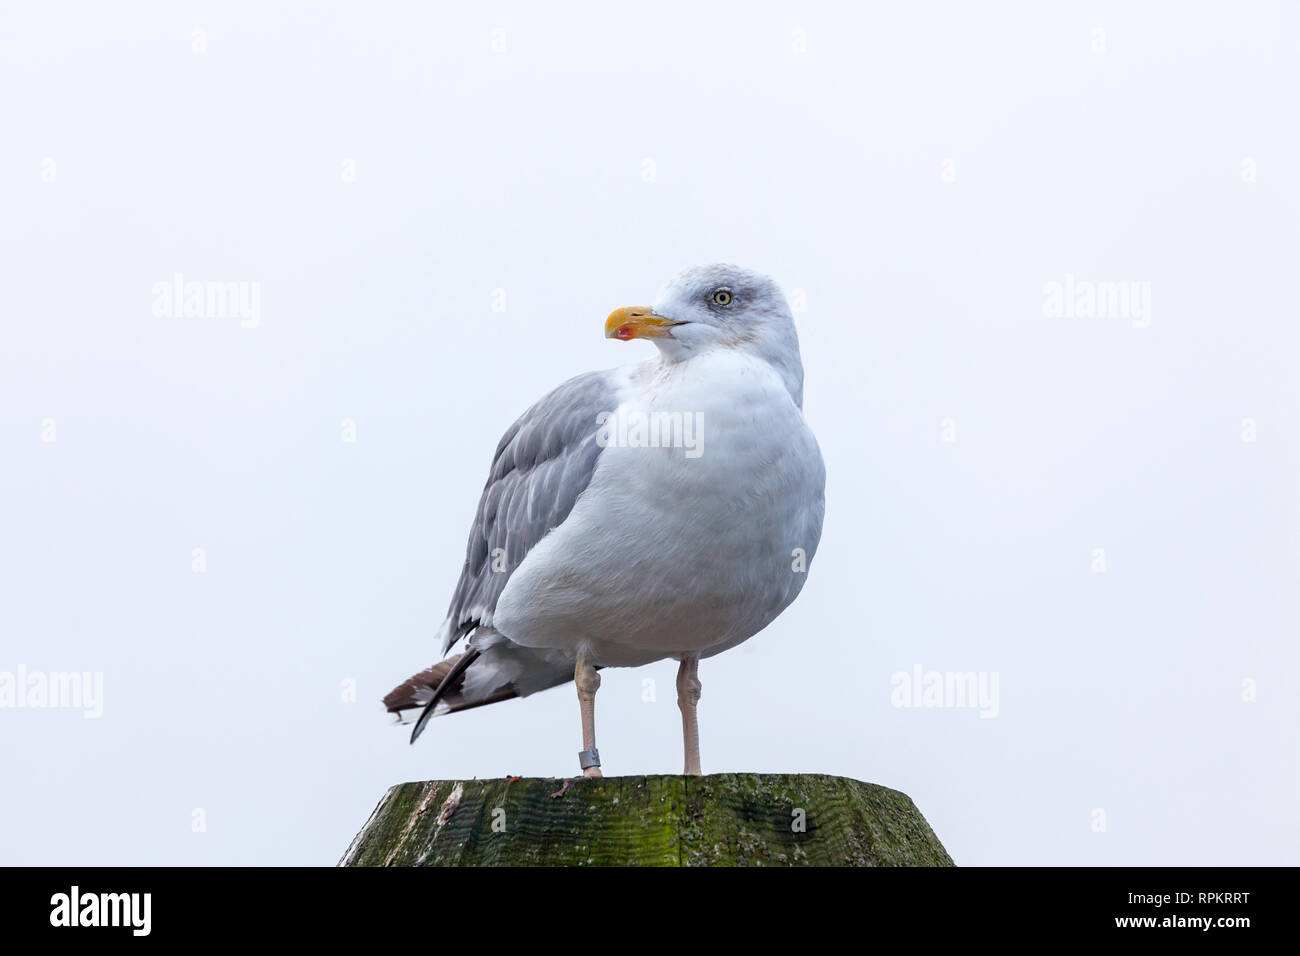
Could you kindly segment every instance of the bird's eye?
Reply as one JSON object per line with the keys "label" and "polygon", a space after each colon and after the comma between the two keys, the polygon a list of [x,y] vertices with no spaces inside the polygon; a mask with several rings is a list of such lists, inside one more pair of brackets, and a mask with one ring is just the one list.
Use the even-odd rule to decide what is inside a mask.
{"label": "bird's eye", "polygon": [[720,306],[726,306],[732,303],[733,296],[728,290],[722,289],[715,291],[712,297],[713,302]]}

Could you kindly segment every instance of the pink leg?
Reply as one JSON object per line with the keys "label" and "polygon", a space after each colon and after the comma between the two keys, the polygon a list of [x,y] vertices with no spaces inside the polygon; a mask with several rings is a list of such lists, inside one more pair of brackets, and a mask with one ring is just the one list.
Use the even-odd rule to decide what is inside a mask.
{"label": "pink leg", "polygon": [[684,771],[685,775],[701,775],[701,770],[698,725],[696,707],[701,695],[701,686],[698,676],[699,657],[690,657],[682,659],[677,679],[678,703],[682,716],[685,762]]}
{"label": "pink leg", "polygon": [[583,750],[580,754],[580,763],[584,776],[598,778],[602,776],[595,740],[594,717],[594,706],[595,694],[600,684],[600,678],[596,669],[588,660],[585,654],[579,654],[575,667],[574,679],[577,689],[580,704],[583,740]]}

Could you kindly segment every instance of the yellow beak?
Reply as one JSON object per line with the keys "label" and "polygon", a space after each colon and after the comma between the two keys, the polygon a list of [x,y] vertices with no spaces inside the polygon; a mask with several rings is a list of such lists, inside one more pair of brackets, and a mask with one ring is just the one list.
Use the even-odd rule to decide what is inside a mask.
{"label": "yellow beak", "polygon": [[670,337],[670,330],[681,323],[655,313],[652,307],[640,306],[620,308],[611,313],[605,324],[605,334],[607,338],[615,338],[625,341],[637,338],[661,338]]}

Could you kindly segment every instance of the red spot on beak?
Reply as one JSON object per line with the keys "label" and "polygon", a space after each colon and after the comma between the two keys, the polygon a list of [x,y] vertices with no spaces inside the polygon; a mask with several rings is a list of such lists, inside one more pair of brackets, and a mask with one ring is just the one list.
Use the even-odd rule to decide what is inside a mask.
{"label": "red spot on beak", "polygon": [[623,324],[615,331],[615,337],[622,341],[626,341],[635,337],[635,328],[630,324]]}

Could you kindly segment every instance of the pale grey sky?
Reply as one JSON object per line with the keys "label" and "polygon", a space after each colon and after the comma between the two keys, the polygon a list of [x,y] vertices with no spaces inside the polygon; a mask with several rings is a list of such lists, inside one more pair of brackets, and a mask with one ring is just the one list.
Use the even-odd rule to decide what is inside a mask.
{"label": "pale grey sky", "polygon": [[[389,687],[430,662],[485,472],[500,432],[541,393],[576,372],[644,359],[650,346],[602,338],[609,310],[645,301],[680,268],[721,259],[770,273],[799,301],[807,409],[828,465],[826,532],[802,597],[762,635],[701,667],[704,770],[826,771],[909,792],[959,864],[1300,864],[1297,649],[1300,542],[1297,306],[1300,15],[1295,4],[684,4],[556,9],[526,4],[221,4],[8,4],[0,28],[0,674],[100,673],[103,715],[87,720],[78,708],[0,707],[2,862],[66,864],[333,864],[389,784],[411,779],[572,774],[581,738],[571,687],[435,722],[414,749],[378,703]],[[597,707],[606,773],[678,772],[681,741],[669,664],[605,673]],[[997,677],[997,708],[899,706],[896,675],[916,670]],[[158,298],[175,278],[245,283],[257,316],[186,316]],[[1129,314],[1055,316],[1051,285],[1083,297],[1118,282],[1136,293]]]}

